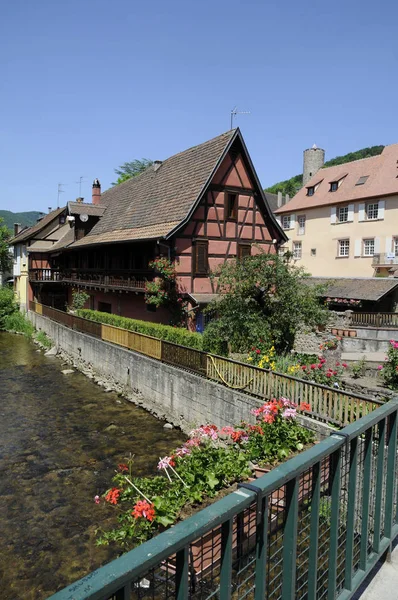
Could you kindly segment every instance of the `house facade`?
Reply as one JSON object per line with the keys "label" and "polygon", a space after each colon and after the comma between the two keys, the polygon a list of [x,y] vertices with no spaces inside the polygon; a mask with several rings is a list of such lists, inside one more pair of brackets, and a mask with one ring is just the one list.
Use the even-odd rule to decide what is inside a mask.
{"label": "house facade", "polygon": [[63,297],[64,305],[71,302],[72,289],[85,290],[90,296],[87,306],[93,309],[139,319],[168,323],[170,316],[167,306],[155,307],[145,302],[145,282],[153,280],[156,275],[148,263],[157,257],[168,257],[175,265],[179,292],[186,300],[199,330],[202,326],[201,310],[217,295],[217,281],[210,277],[211,272],[230,258],[241,258],[260,251],[275,253],[286,238],[269,207],[240,132],[236,129],[171,157],[162,162],[156,161],[141,174],[102,193],[99,181],[94,180],[92,204],[70,202],[65,209],[65,228],[43,255],[29,246],[29,269],[30,297],[54,305],[53,299]]}
{"label": "house facade", "polygon": [[357,277],[390,276],[398,269],[398,144],[386,146],[381,155],[327,168],[322,168],[312,175],[303,187],[290,202],[275,211],[281,226],[290,239],[284,248],[292,253],[296,264],[303,265],[312,276],[330,276]]}

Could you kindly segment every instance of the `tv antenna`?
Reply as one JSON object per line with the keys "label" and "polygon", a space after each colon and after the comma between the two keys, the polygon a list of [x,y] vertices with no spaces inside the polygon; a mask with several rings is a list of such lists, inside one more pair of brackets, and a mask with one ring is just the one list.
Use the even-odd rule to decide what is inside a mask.
{"label": "tv antenna", "polygon": [[239,111],[237,110],[237,106],[236,106],[231,110],[230,115],[230,129],[233,129],[233,121],[235,117],[239,114],[251,114],[250,111]]}
{"label": "tv antenna", "polygon": [[62,190],[62,186],[66,185],[62,183],[58,183],[58,187],[57,204],[57,208],[59,208],[59,204],[60,194],[65,192]]}
{"label": "tv antenna", "polygon": [[79,185],[79,197],[81,197],[81,190],[82,182],[85,178],[85,176],[80,176],[79,179],[79,181],[74,182]]}

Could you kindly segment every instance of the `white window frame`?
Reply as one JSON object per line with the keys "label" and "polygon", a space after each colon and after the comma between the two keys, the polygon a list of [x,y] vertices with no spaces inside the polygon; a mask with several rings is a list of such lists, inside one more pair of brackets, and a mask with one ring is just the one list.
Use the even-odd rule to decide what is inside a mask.
{"label": "white window frame", "polygon": [[373,238],[367,238],[363,239],[363,256],[370,257],[374,256],[375,252],[375,239]]}
{"label": "white window frame", "polygon": [[285,230],[289,230],[291,227],[291,215],[284,215],[282,218],[282,229]]}
{"label": "white window frame", "polygon": [[300,260],[302,257],[302,242],[300,241],[293,241],[292,252],[293,250],[293,258],[296,260]]}
{"label": "white window frame", "polygon": [[378,220],[379,216],[379,202],[374,202],[376,203],[370,203],[366,205],[366,216],[367,220]]}
{"label": "white window frame", "polygon": [[338,240],[338,257],[349,257],[350,249],[350,240],[348,239],[340,239],[342,240]]}
{"label": "white window frame", "polygon": [[299,215],[297,219],[298,223],[298,235],[304,235],[305,233],[306,217],[305,215],[301,215],[300,217]]}
{"label": "white window frame", "polygon": [[[339,223],[348,222],[349,216],[349,207],[347,206],[343,206],[345,207],[339,207],[337,213],[337,219]],[[342,212],[345,217],[346,218],[341,219],[341,214]]]}

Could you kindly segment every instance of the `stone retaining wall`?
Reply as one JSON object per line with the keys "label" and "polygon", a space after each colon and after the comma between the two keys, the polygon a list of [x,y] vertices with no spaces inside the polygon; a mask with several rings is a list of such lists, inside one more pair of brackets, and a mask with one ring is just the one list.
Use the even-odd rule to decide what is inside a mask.
{"label": "stone retaining wall", "polygon": [[[116,391],[135,403],[142,406],[157,416],[188,432],[193,428],[204,423],[213,423],[219,427],[238,424],[243,420],[255,422],[249,410],[262,404],[260,400],[188,372],[123,348],[70,329],[36,313],[29,312],[29,317],[36,329],[44,331],[54,343],[61,357],[104,387]],[[327,425],[303,417],[303,426],[311,425],[319,439],[330,434],[330,430]]]}

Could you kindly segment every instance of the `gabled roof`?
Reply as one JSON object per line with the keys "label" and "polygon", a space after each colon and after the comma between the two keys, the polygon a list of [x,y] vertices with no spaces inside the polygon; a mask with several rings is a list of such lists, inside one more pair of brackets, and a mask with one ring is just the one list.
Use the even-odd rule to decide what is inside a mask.
{"label": "gabled roof", "polygon": [[62,207],[48,213],[34,225],[22,231],[16,236],[12,238],[9,242],[10,245],[14,245],[32,238],[40,232],[55,219],[64,211],[65,211],[65,207]]}
{"label": "gabled roof", "polygon": [[89,216],[97,216],[101,217],[104,213],[106,209],[106,206],[97,204],[91,204],[80,202],[72,201],[68,201],[68,210],[71,215],[78,214],[78,215],[85,214]]}
{"label": "gabled roof", "polygon": [[328,297],[346,299],[351,299],[377,301],[393,290],[398,286],[398,279],[392,278],[360,278],[338,277],[308,277],[303,280],[308,285],[320,285],[325,286],[325,290],[322,294],[322,297]]}
{"label": "gabled roof", "polygon": [[[283,206],[276,211],[277,214],[294,212],[300,210],[306,210],[313,207],[326,206],[332,206],[340,203],[370,198],[386,196],[398,193],[398,144],[393,144],[385,147],[380,155],[346,163],[342,165],[320,169],[294,197],[287,205]],[[330,193],[330,182],[335,182],[340,180],[344,178],[338,189]],[[313,196],[307,196],[307,188],[319,184]],[[364,184],[357,185],[360,178],[368,176]]]}
{"label": "gabled roof", "polygon": [[[149,167],[141,174],[109,189],[101,195],[100,206],[106,206],[105,214],[86,236],[73,244],[72,248],[98,244],[134,240],[166,238],[186,222],[196,207],[219,165],[234,142],[239,139],[244,151],[247,152],[239,129],[233,129],[208,141],[177,154],[163,161],[155,171],[154,166]],[[280,238],[285,239],[285,235],[279,227],[269,209],[250,160],[247,154],[248,159],[265,206]]]}

